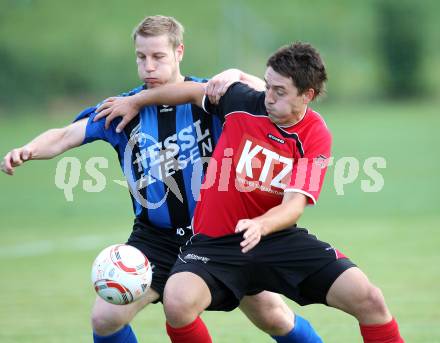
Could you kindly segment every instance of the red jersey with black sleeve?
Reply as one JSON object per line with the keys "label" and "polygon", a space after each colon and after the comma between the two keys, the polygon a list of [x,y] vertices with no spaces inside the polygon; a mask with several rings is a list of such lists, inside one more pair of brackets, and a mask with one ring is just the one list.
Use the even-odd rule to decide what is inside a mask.
{"label": "red jersey with black sleeve", "polygon": [[281,203],[284,192],[298,192],[307,196],[309,204],[315,204],[319,196],[331,150],[331,135],[323,119],[319,114],[308,108],[303,118],[293,126],[281,127],[273,123],[268,116],[264,103],[265,93],[256,91],[241,83],[235,83],[228,90],[217,105],[211,104],[206,96],[203,102],[205,111],[224,118],[224,128],[208,166],[194,215],[194,232],[216,237],[232,234],[239,219],[250,219],[259,216]]}

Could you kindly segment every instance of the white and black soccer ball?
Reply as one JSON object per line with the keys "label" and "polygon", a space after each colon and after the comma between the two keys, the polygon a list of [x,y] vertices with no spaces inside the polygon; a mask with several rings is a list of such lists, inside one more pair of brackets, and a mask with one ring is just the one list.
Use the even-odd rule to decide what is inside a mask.
{"label": "white and black soccer ball", "polygon": [[93,285],[96,292],[101,298],[110,303],[118,305],[122,305],[131,303],[137,300],[145,294],[151,285],[152,277],[152,269],[148,259],[142,252],[134,247],[123,244],[116,244],[108,247],[101,251],[93,263],[91,276]]}

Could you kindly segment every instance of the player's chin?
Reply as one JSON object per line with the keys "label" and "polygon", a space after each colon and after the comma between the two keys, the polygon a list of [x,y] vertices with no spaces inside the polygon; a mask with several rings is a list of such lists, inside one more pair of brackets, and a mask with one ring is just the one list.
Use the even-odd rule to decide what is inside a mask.
{"label": "player's chin", "polygon": [[165,82],[159,81],[153,81],[149,82],[145,82],[146,86],[150,89],[155,88],[162,86],[162,85],[166,83]]}
{"label": "player's chin", "polygon": [[281,123],[283,118],[272,112],[268,112],[269,117],[273,123],[278,124],[280,124]]}

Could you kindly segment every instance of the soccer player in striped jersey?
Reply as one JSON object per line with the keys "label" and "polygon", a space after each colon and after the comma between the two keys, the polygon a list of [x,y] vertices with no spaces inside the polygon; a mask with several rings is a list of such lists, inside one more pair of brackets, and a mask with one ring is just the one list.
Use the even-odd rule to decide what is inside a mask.
{"label": "soccer player in striped jersey", "polygon": [[[163,290],[170,271],[176,260],[180,248],[192,234],[191,223],[203,173],[200,162],[211,156],[221,131],[221,119],[207,115],[199,106],[187,104],[175,106],[147,106],[140,109],[137,118],[129,123],[121,132],[117,132],[117,121],[105,129],[105,120],[94,121],[97,114],[95,106],[86,109],[80,113],[72,124],[64,128],[48,130],[24,146],[7,153],[2,164],[2,170],[11,175],[15,168],[30,159],[50,159],[72,148],[98,140],[109,142],[116,151],[130,190],[135,216],[133,231],[128,240],[128,244],[135,246],[145,253],[154,266],[152,286],[143,299],[125,306],[112,305],[97,297],[92,312],[93,337],[95,342],[136,342],[135,334],[129,324],[136,314],[148,304],[162,301]],[[184,51],[182,40],[183,27],[173,17],[153,16],[144,19],[134,31],[134,38],[139,77],[144,84],[121,96],[135,95],[145,89],[153,89],[165,84],[182,83],[186,81],[203,81],[194,78],[181,76],[179,65]],[[278,295],[268,292],[260,292],[244,298],[240,307],[255,325],[270,334],[282,338],[284,342],[322,342],[306,319],[294,315]],[[256,87],[261,80],[235,70],[231,70],[216,77],[213,81],[217,88],[211,93],[218,96],[224,93],[231,83],[240,79]],[[200,172],[196,178],[194,172],[198,167]]]}
{"label": "soccer player in striped jersey", "polygon": [[206,173],[199,201],[196,207],[193,227],[195,234],[182,250],[167,282],[164,294],[164,304],[167,321],[167,331],[173,343],[206,342],[198,315],[206,309],[227,311],[233,309],[244,296],[263,289],[282,294],[302,305],[317,303],[329,305],[352,315],[358,320],[364,343],[403,343],[396,321],[391,315],[380,290],[369,281],[365,274],[344,255],[327,243],[319,240],[305,229],[296,226],[307,204],[312,205],[317,202],[326,170],[326,161],[331,155],[331,135],[322,117],[308,106],[321,92],[327,79],[325,67],[318,52],[310,44],[296,43],[280,49],[269,58],[265,74],[266,92],[258,92],[240,83],[232,84],[219,101],[209,98],[211,86],[193,83],[165,86],[161,89],[147,90],[126,99],[111,99],[98,109],[99,117],[107,116],[107,122],[122,114],[125,122],[136,116],[140,106],[156,103],[176,104],[190,102],[198,105],[224,122],[224,127]]}

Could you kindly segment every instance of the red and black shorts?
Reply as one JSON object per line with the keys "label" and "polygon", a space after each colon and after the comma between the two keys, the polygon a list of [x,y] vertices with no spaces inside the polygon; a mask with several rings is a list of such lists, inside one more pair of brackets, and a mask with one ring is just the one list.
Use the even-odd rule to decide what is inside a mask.
{"label": "red and black shorts", "polygon": [[256,294],[264,290],[282,294],[302,305],[317,303],[326,304],[326,295],[333,282],[346,270],[356,265],[337,250],[328,244],[319,240],[305,229],[293,227],[263,237],[257,246],[245,254],[241,252],[242,233],[213,238],[200,234],[195,235],[181,248],[181,252],[170,274],[187,271],[195,273],[205,281],[211,291],[212,301],[207,310],[230,311],[237,307],[244,296]]}
{"label": "red and black shorts", "polygon": [[187,228],[167,229],[159,229],[153,226],[147,224],[136,218],[133,228],[133,230],[126,244],[136,247],[146,255],[152,265],[153,276],[152,281],[151,288],[159,293],[160,297],[158,301],[162,301],[163,291],[170,272],[175,262],[180,251],[179,248],[186,243],[193,234],[192,230]]}

